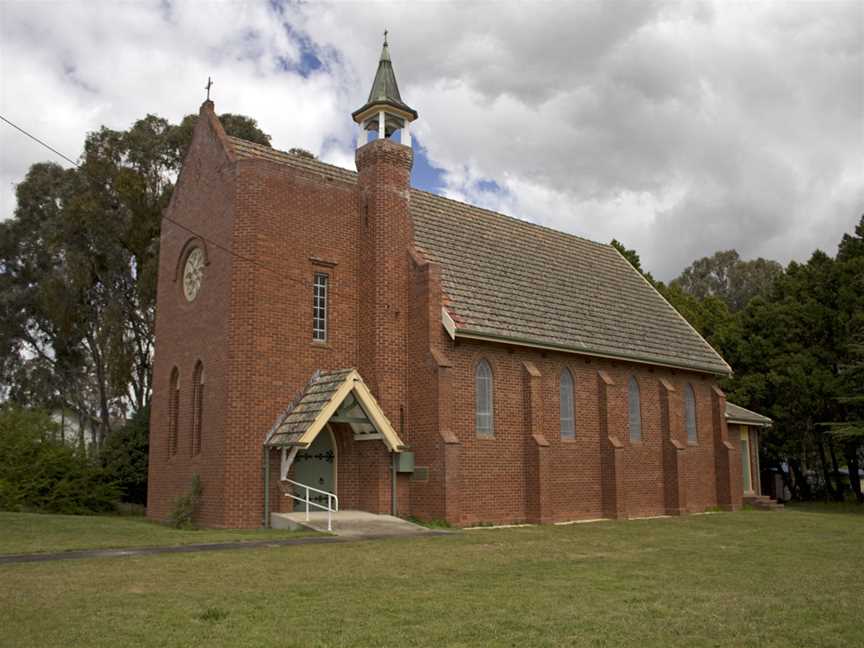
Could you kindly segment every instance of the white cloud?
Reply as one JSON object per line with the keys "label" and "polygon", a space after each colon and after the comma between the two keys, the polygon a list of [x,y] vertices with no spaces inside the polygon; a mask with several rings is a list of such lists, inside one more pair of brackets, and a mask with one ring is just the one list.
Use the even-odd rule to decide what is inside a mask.
{"label": "white cloud", "polygon": [[[351,110],[363,102],[373,75],[383,27],[389,27],[394,62],[404,98],[421,113],[415,131],[433,163],[444,169],[446,193],[598,240],[617,238],[638,249],[646,266],[662,278],[671,278],[693,259],[733,246],[745,257],[760,255],[784,261],[806,258],[816,246],[831,251],[864,209],[864,5],[854,1],[827,3],[539,3],[526,10],[522,3],[284,4],[188,3],[118,4],[0,4],[1,111],[74,156],[80,150],[83,132],[103,124],[121,129],[149,111],[174,120],[196,109],[208,74],[214,76],[217,110],[254,115],[280,148],[302,146],[335,163],[353,167]],[[4,215],[11,207],[9,185],[46,153],[7,128],[0,128],[0,198]],[[301,37],[311,42],[325,66],[305,77],[294,69],[301,58]],[[487,191],[491,179],[502,191]]]}
{"label": "white cloud", "polygon": [[[120,130],[150,112],[175,121],[198,110],[208,75],[214,78],[213,94],[219,111],[247,114],[258,119],[263,128],[284,145],[320,150],[329,137],[351,132],[340,105],[339,77],[320,70],[305,77],[298,73],[285,73],[279,58],[290,66],[299,64],[300,52],[298,41],[290,37],[278,14],[266,4],[212,3],[0,3],[0,113],[74,159],[81,153],[85,133],[103,125]],[[0,133],[0,211],[6,217],[14,210],[13,183],[21,180],[32,162],[48,159],[63,162],[3,123]]]}

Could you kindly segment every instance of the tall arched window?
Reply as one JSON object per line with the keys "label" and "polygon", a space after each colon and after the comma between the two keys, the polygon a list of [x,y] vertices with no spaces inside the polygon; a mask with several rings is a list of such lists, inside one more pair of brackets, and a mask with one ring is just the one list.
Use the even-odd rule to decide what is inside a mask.
{"label": "tall arched window", "polygon": [[179,380],[179,370],[175,367],[171,371],[168,399],[168,445],[170,457],[176,455],[177,451],[177,447],[179,404],[180,387]]}
{"label": "tall arched window", "polygon": [[692,386],[688,383],[685,388],[684,398],[685,412],[685,425],[687,433],[688,442],[691,446],[698,444],[698,437],[696,415],[696,408],[695,395]]}
{"label": "tall arched window", "polygon": [[475,371],[475,410],[476,432],[477,436],[494,436],[494,422],[493,391],[492,372],[489,363],[484,359],[477,364]]}
{"label": "tall arched window", "polygon": [[629,437],[631,442],[637,442],[641,441],[641,416],[640,393],[639,384],[632,375],[629,380],[628,391],[629,423]]}
{"label": "tall arched window", "polygon": [[195,367],[193,378],[193,398],[192,403],[193,407],[192,418],[192,455],[198,455],[201,450],[201,435],[203,410],[204,374],[203,365],[199,360]]}
{"label": "tall arched window", "polygon": [[569,439],[575,438],[574,392],[573,385],[573,379],[570,370],[566,368],[561,372],[560,381],[560,433],[562,438]]}

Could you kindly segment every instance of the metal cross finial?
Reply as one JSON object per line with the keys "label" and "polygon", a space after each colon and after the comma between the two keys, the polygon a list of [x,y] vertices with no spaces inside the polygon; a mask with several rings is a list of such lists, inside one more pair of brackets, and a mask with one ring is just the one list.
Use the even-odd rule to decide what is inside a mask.
{"label": "metal cross finial", "polygon": [[388,34],[388,30],[386,29],[385,28],[384,35],[384,44],[385,46],[388,45],[387,38]]}
{"label": "metal cross finial", "polygon": [[208,75],[208,80],[207,84],[205,88],[207,92],[207,99],[209,102],[210,98],[210,88],[212,87],[213,83],[210,77]]}

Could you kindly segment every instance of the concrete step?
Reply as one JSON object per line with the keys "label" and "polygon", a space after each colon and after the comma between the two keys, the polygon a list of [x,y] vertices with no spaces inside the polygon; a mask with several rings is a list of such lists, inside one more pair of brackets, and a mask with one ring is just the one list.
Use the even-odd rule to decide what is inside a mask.
{"label": "concrete step", "polygon": [[756,496],[745,496],[743,500],[745,504],[749,505],[758,510],[771,510],[778,511],[784,509],[784,505],[780,503],[768,496],[762,495]]}
{"label": "concrete step", "polygon": [[[431,530],[394,516],[374,514],[362,511],[348,511],[332,513],[332,533],[339,536],[358,537],[415,536],[430,534]],[[297,530],[308,529],[327,533],[327,513],[323,511],[310,512],[308,522],[304,512],[271,513],[271,526],[275,528]]]}

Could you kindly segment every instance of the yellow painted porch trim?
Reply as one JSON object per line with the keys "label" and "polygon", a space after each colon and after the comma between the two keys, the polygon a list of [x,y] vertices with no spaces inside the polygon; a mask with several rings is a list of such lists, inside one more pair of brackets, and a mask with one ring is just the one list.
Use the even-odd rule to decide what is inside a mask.
{"label": "yellow painted porch trim", "polygon": [[301,448],[308,448],[330,419],[348,395],[353,391],[362,408],[380,434],[383,441],[391,452],[402,452],[406,446],[401,440],[357,371],[353,370],[346,377],[343,382],[327,404],[319,413],[317,417],[297,442]]}

